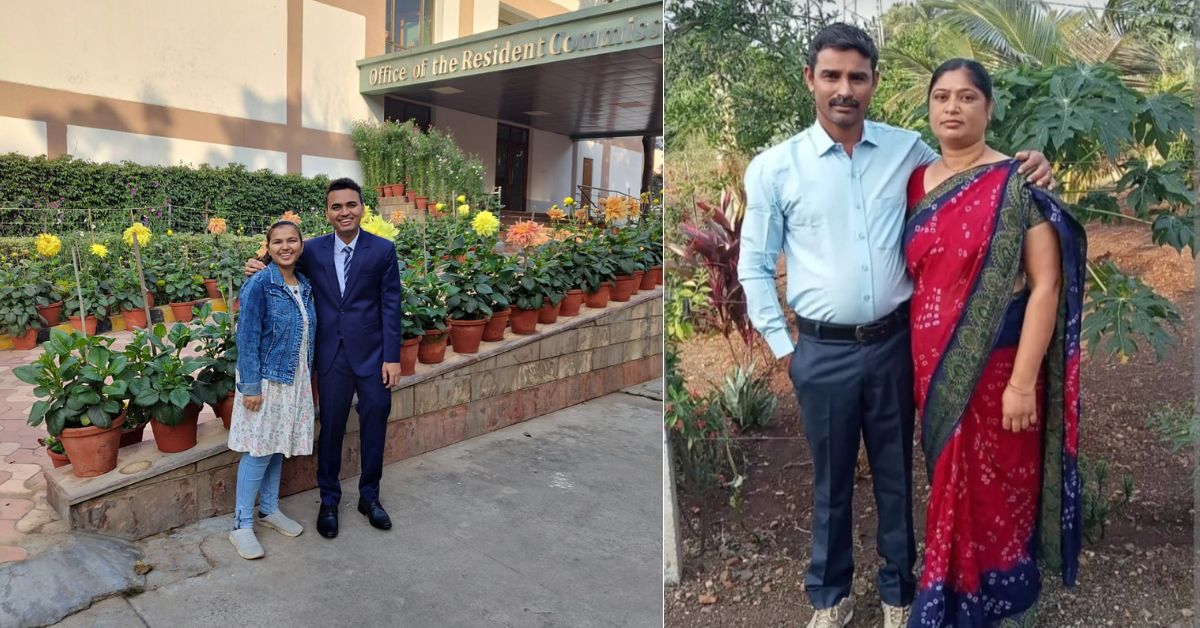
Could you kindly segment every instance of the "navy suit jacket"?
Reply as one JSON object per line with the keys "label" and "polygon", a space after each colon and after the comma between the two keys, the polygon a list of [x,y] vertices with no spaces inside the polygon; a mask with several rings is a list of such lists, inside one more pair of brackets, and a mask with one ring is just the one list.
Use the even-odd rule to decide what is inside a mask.
{"label": "navy suit jacket", "polygon": [[334,260],[334,233],[307,240],[298,266],[311,282],[317,314],[317,321],[314,359],[318,376],[330,370],[340,341],[344,347],[355,375],[360,377],[381,376],[383,362],[399,362],[402,339],[402,289],[396,252],[392,242],[361,230],[354,252],[344,297],[340,291]]}

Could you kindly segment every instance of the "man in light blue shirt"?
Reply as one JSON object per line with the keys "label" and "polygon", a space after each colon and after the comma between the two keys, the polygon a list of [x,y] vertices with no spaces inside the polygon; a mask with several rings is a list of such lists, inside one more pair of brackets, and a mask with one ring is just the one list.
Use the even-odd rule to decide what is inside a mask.
{"label": "man in light blue shirt", "polygon": [[[876,543],[884,564],[877,575],[885,628],[903,627],[916,585],[912,572],[916,556],[912,514],[913,389],[907,304],[912,292],[901,246],[908,178],[917,167],[937,160],[937,154],[914,132],[864,120],[878,79],[876,47],[865,31],[839,23],[820,31],[811,44],[805,77],[816,101],[817,124],[756,156],[745,173],[747,208],[742,228],[738,271],[751,321],[789,370],[799,400],[814,468],[813,547],[804,587],[815,609],[809,628],[839,628],[848,624],[853,613],[852,496],[860,433],[867,447],[879,520]],[[787,262],[787,304],[797,316],[800,338],[794,345],[776,294],[775,267],[781,250]],[[1050,170],[1043,155],[1032,153],[1021,168],[1042,185],[1050,182]]]}

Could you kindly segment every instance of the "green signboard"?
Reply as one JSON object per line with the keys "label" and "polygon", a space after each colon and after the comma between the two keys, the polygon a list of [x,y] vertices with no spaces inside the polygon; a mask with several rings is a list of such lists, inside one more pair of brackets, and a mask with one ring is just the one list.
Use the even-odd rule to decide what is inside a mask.
{"label": "green signboard", "polygon": [[547,19],[522,24],[434,45],[359,61],[360,92],[365,95],[383,94],[398,88],[508,69],[533,66],[626,50],[662,45],[663,25],[663,3],[655,0],[624,0]]}

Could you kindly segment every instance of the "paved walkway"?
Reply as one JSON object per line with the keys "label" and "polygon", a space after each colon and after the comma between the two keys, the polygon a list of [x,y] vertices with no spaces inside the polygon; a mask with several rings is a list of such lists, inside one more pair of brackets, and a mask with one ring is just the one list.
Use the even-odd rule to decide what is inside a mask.
{"label": "paved walkway", "polygon": [[[96,593],[85,602],[49,601],[33,592],[68,589],[77,576],[56,571],[51,558],[69,552],[65,547],[0,570],[0,589],[14,594],[0,606],[0,624],[9,625],[14,616],[52,622],[97,600],[59,625],[68,627],[141,626],[172,628],[219,625],[498,626],[661,626],[662,547],[661,452],[661,383],[657,380],[385,467],[381,498],[395,522],[391,532],[375,531],[355,509],[357,479],[344,480],[340,537],[323,540],[313,528],[320,495],[314,490],[284,498],[280,507],[308,528],[294,540],[263,529],[259,534],[268,556],[249,562],[238,558],[228,540],[229,516],[214,518],[129,545],[127,550],[80,535],[68,549],[79,570],[110,574],[113,563],[124,565],[125,589],[144,591],[130,596]],[[141,577],[132,569],[138,557],[153,570]]]}

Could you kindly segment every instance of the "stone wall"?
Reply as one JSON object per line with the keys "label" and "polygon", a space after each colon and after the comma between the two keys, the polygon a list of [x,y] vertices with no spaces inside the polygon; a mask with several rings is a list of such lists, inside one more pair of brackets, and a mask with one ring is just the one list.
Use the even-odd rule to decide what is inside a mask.
{"label": "stone wall", "polygon": [[[612,303],[600,311],[584,307],[578,317],[564,318],[530,336],[507,335],[501,343],[483,343],[479,354],[463,355],[448,352],[445,364],[422,366],[394,392],[385,450],[385,463],[395,462],[626,388],[662,376],[663,326],[662,314],[663,294],[661,288],[635,295],[629,303]],[[137,539],[205,518],[232,512],[239,454],[225,448],[227,433],[218,421],[200,425],[197,446],[186,452],[162,455],[151,441],[122,449],[118,469],[98,478],[74,478],[67,468],[47,472],[49,501],[72,527]],[[287,495],[315,488],[316,456],[303,456],[285,460],[280,494]],[[342,477],[359,474],[358,422],[352,410],[343,447]]]}

